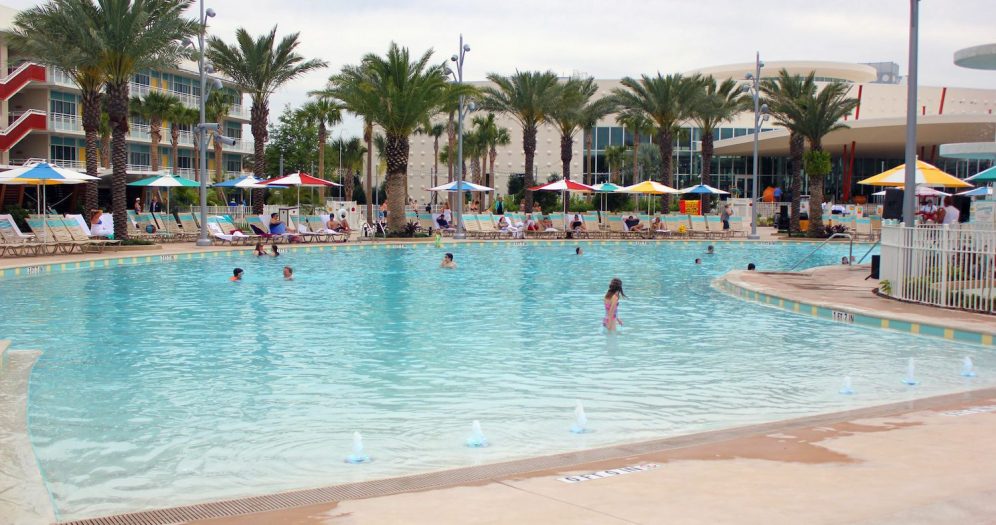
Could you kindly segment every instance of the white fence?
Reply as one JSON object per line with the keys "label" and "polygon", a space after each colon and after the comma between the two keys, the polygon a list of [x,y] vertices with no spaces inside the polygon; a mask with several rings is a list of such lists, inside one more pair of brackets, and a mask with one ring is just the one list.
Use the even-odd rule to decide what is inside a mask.
{"label": "white fence", "polygon": [[880,282],[880,291],[898,299],[948,308],[957,308],[996,314],[996,230],[970,225],[946,226],[933,225],[910,228],[895,224],[889,224],[882,227]]}

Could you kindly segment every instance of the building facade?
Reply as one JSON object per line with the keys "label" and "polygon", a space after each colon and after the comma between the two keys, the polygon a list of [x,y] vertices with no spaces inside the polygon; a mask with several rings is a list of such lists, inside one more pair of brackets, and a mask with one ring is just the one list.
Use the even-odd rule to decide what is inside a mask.
{"label": "building facade", "polygon": [[[30,160],[43,160],[62,167],[84,170],[86,159],[79,90],[65,72],[21,59],[0,36],[0,71],[7,73],[0,81],[0,120],[6,127],[0,133],[0,170],[18,166]],[[163,123],[160,150],[160,171],[153,173],[151,169],[151,143],[149,122],[136,115],[130,119],[128,138],[128,173],[130,178],[139,178],[167,172],[195,179],[194,136],[190,125],[180,127],[176,165],[173,164],[169,121]],[[208,177],[214,177],[220,162],[224,179],[241,174],[245,156],[253,154],[253,143],[250,135],[243,139],[245,126],[249,121],[249,106],[244,104],[243,95],[236,86],[222,78],[223,93],[231,104],[229,112],[223,122],[224,134],[237,140],[234,146],[224,146],[222,154],[216,159],[213,144],[208,147]],[[173,70],[144,70],[135,75],[129,86],[130,95],[140,97],[154,91],[172,95],[191,108],[199,108],[201,92],[196,63],[188,62]],[[0,205],[23,201],[23,186],[0,186]],[[9,29],[18,11],[0,6],[0,29]],[[58,193],[73,190],[69,187]]]}

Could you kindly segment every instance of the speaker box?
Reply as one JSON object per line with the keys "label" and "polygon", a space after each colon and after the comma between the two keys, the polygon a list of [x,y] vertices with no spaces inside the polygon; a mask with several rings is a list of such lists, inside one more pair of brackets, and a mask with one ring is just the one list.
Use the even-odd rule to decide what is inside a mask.
{"label": "speaker box", "polygon": [[872,255],[871,260],[871,273],[870,277],[874,279],[879,279],[880,273],[880,267],[881,255]]}
{"label": "speaker box", "polygon": [[883,219],[887,219],[902,220],[903,208],[903,190],[897,189],[887,189],[883,209]]}
{"label": "speaker box", "polygon": [[953,196],[953,205],[959,209],[959,222],[964,223],[968,222],[970,217],[971,203],[971,198],[966,196],[957,196]]}

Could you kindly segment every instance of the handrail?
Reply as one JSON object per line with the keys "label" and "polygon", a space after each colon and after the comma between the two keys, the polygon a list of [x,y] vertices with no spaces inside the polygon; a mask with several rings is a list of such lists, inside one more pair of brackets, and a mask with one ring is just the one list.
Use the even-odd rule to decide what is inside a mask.
{"label": "handrail", "polygon": [[33,65],[38,65],[35,63],[30,61],[26,61],[21,63],[18,67],[11,71],[6,75],[0,78],[0,83],[5,83],[9,81],[18,75],[29,67]]}
{"label": "handrail", "polygon": [[860,264],[873,250],[881,244],[881,240],[875,242],[863,256],[858,260],[856,264]]}
{"label": "handrail", "polygon": [[[40,115],[45,116],[47,112],[40,110],[30,109],[18,114],[18,118],[15,120],[8,126],[4,129],[0,131],[0,135],[6,135],[10,132],[14,130],[17,126],[29,117],[33,115]],[[11,116],[14,116],[13,112]]]}
{"label": "handrail", "polygon": [[807,260],[821,248],[835,238],[848,238],[850,242],[849,253],[849,263],[853,258],[853,238],[850,234],[844,233],[834,233],[823,242],[816,247],[808,254],[789,269],[790,272]]}

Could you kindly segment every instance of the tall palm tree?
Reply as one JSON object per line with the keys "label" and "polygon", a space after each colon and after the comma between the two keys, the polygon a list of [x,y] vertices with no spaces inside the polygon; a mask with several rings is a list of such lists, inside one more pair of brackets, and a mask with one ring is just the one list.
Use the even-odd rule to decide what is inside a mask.
{"label": "tall palm tree", "polygon": [[[231,78],[242,91],[249,94],[252,101],[250,116],[254,146],[253,163],[255,176],[260,179],[265,178],[265,144],[268,139],[269,97],[278,88],[287,82],[303,74],[327,66],[326,62],[316,59],[307,60],[296,52],[299,43],[299,33],[288,34],[278,42],[276,36],[277,26],[269,32],[254,39],[243,27],[236,31],[234,46],[226,43],[218,37],[211,37],[208,43],[207,57],[217,69]],[[254,190],[254,213],[262,213],[264,204],[262,190]]]}
{"label": "tall palm tree", "polygon": [[610,172],[609,181],[614,184],[618,184],[621,179],[621,174],[620,172],[625,159],[626,149],[623,145],[610,145],[605,148],[604,153],[607,164]]}
{"label": "tall palm tree", "polygon": [[[348,66],[330,79],[329,95],[342,102],[346,108],[358,107],[369,112],[370,120],[384,129],[387,167],[386,181],[389,231],[399,233],[406,227],[404,208],[407,201],[407,168],[410,148],[409,137],[423,123],[428,121],[443,106],[447,83],[443,64],[431,64],[432,49],[419,56],[412,56],[407,48],[403,48],[392,42],[385,56],[369,54],[364,57],[361,66]],[[381,102],[373,107],[369,103],[370,93]]]}
{"label": "tall palm tree", "polygon": [[[850,85],[840,81],[835,81],[826,85],[816,93],[811,93],[802,100],[802,119],[799,123],[799,132],[807,139],[811,151],[823,153],[822,142],[823,137],[836,130],[848,128],[842,119],[855,109],[858,103],[857,98],[849,97]],[[807,169],[807,176],[809,180],[810,210],[809,236],[814,237],[821,237],[823,233],[822,212],[824,180],[829,171],[823,172]],[[825,162],[827,168],[830,162]]]}
{"label": "tall palm tree", "polygon": [[[472,125],[475,129],[475,133],[480,137],[482,149],[481,154],[482,159],[487,159],[490,163],[490,170],[486,164],[483,169],[485,176],[481,183],[486,186],[493,187],[495,175],[495,163],[497,156],[497,147],[507,145],[510,140],[508,129],[503,127],[498,126],[495,114],[490,112],[485,116],[478,115],[474,117],[472,121]],[[486,205],[482,197],[482,206]]]}
{"label": "tall palm tree", "polygon": [[[15,18],[12,29],[7,36],[11,47],[16,48],[21,55],[41,64],[61,69],[68,75],[80,91],[82,126],[85,136],[85,153],[86,173],[95,178],[98,174],[98,163],[99,135],[101,120],[103,75],[98,61],[99,56],[90,45],[90,39],[72,15],[73,9],[62,8],[65,0],[54,0],[21,12]],[[87,212],[98,207],[98,181],[86,183],[84,207]]]}
{"label": "tall palm tree", "polygon": [[108,101],[107,109],[112,130],[111,144],[112,172],[112,208],[114,220],[114,233],[116,238],[127,238],[126,193],[128,150],[126,140],[129,129],[129,85],[135,73],[148,68],[161,69],[175,66],[187,54],[181,42],[196,33],[199,24],[184,17],[184,13],[192,4],[192,0],[99,0],[95,2],[66,0],[59,3],[60,9],[66,9],[68,14],[88,37],[85,54],[97,57]]}
{"label": "tall palm tree", "polygon": [[438,184],[439,145],[439,141],[443,133],[446,133],[446,126],[440,123],[436,123],[429,126],[426,132],[429,136],[433,138],[433,148],[434,156],[433,160],[434,164],[433,170],[434,180],[432,181],[434,186]]}
{"label": "tall palm tree", "polygon": [[224,166],[223,143],[217,138],[224,134],[225,124],[225,120],[232,108],[233,102],[229,94],[219,90],[210,92],[205,103],[205,117],[207,121],[213,122],[218,125],[218,130],[212,134],[212,138],[211,142],[214,151],[215,173],[214,182],[220,182],[224,180]]}
{"label": "tall palm tree", "polygon": [[173,113],[175,106],[182,104],[177,97],[157,91],[151,91],[143,97],[132,97],[130,104],[130,113],[134,116],[139,116],[149,121],[150,149],[150,169],[154,172],[159,171],[161,163],[160,151],[159,147],[162,141],[162,123]]}
{"label": "tall palm tree", "polygon": [[800,131],[800,126],[803,119],[803,101],[811,96],[817,89],[814,78],[816,72],[811,72],[808,76],[792,75],[782,68],[776,77],[762,80],[760,86],[761,93],[775,122],[789,130],[790,188],[791,197],[790,208],[790,232],[799,233],[801,229],[799,221],[802,184],[803,155],[805,148],[805,138]]}
{"label": "tall palm tree", "polygon": [[[111,167],[111,144],[112,128],[109,115],[105,109],[102,109],[100,117],[99,132],[100,146],[99,146],[101,162],[101,167],[106,169]],[[106,102],[106,97],[101,98]],[[101,105],[106,106],[106,103]]]}
{"label": "tall palm tree", "polygon": [[[318,125],[318,178],[326,179],[325,168],[325,149],[328,138],[328,127],[336,125],[342,121],[340,108],[328,97],[320,97],[305,104],[299,111],[305,122],[311,125]],[[325,193],[325,187],[319,187],[319,197],[324,203]]]}
{"label": "tall palm tree", "polygon": [[[182,126],[188,128],[199,122],[200,118],[199,111],[182,104],[177,104],[173,109],[168,118],[170,125],[171,149],[171,165],[175,174],[179,167],[178,163],[179,155],[179,139]],[[197,159],[199,152],[199,142],[195,139],[193,141],[195,152],[194,158]],[[199,178],[199,167],[194,162],[195,176]]]}
{"label": "tall palm tree", "polygon": [[616,118],[616,122],[621,125],[633,135],[633,158],[632,162],[633,170],[633,175],[632,179],[635,184],[639,179],[639,156],[640,140],[643,135],[652,134],[655,128],[652,121],[650,121],[646,114],[640,111],[627,110],[618,114]]}
{"label": "tall palm tree", "polygon": [[[701,155],[702,161],[701,184],[711,185],[711,164],[714,148],[714,132],[722,123],[730,121],[734,116],[744,108],[744,96],[738,88],[737,82],[731,78],[719,83],[710,75],[702,79],[702,90],[699,96],[693,102],[690,115],[700,129],[701,137]],[[708,213],[711,202],[709,198],[703,198],[703,213]]]}
{"label": "tall palm tree", "polygon": [[334,162],[341,165],[342,169],[338,171],[339,175],[339,181],[343,186],[343,192],[345,200],[349,201],[353,200],[354,186],[354,176],[362,170],[364,162],[364,156],[367,150],[359,138],[355,137],[349,139],[339,138],[332,141],[330,145],[332,149],[332,155]]}
{"label": "tall palm tree", "polygon": [[597,91],[597,85],[592,77],[584,77],[574,76],[559,85],[557,97],[549,115],[549,121],[554,124],[560,134],[560,143],[563,179],[570,180],[570,163],[573,157],[573,137],[580,130],[588,129],[585,124],[593,121],[597,121],[614,110],[613,99],[606,97],[592,100]]}
{"label": "tall palm tree", "polygon": [[[557,93],[557,75],[551,71],[541,72],[537,71],[529,72],[519,71],[509,77],[492,73],[486,77],[497,87],[487,87],[482,90],[485,96],[481,106],[487,110],[508,114],[522,126],[523,134],[523,150],[525,158],[524,172],[525,186],[529,187],[535,185],[534,170],[534,160],[537,142],[537,134],[539,125],[546,122],[556,101]],[[527,212],[532,212],[533,200],[533,192],[526,192],[525,204]]]}
{"label": "tall palm tree", "polygon": [[[639,80],[629,77],[623,78],[620,83],[624,87],[614,89],[613,94],[619,105],[626,110],[642,112],[654,122],[663,169],[663,184],[673,186],[673,153],[675,134],[679,131],[681,122],[687,119],[694,99],[699,92],[701,83],[698,75],[686,77],[680,74],[672,74],[665,76],[659,73],[655,76],[643,75]],[[670,206],[670,195],[665,195],[665,206]]]}

